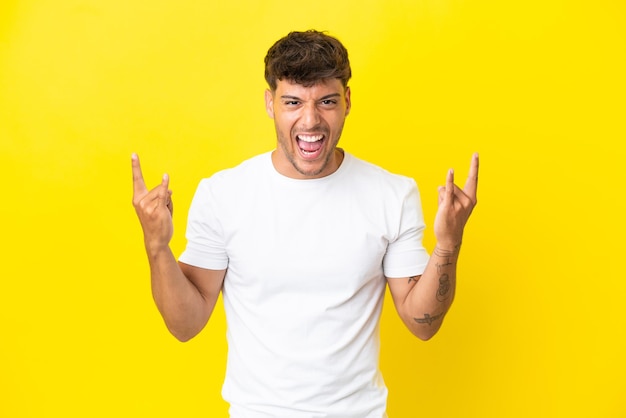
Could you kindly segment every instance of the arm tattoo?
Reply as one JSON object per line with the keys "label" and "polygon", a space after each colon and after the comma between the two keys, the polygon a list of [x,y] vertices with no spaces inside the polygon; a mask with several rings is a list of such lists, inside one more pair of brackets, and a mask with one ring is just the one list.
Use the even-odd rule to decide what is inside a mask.
{"label": "arm tattoo", "polygon": [[448,298],[450,289],[451,287],[449,278],[448,274],[442,274],[439,279],[439,286],[436,295],[437,300],[441,302],[445,301]]}
{"label": "arm tattoo", "polygon": [[438,273],[442,273],[445,269],[445,268],[454,264],[454,263],[448,259],[443,263],[436,263],[437,271]]}
{"label": "arm tattoo", "polygon": [[446,250],[442,249],[437,246],[436,245],[432,253],[434,254],[441,257],[449,257],[454,255],[458,253],[460,249],[461,245],[462,244],[459,244],[455,246],[453,250]]}
{"label": "arm tattoo", "polygon": [[445,260],[444,262],[440,263],[436,263],[437,272],[441,274],[446,267],[454,265],[454,261],[451,261],[451,257],[454,257],[459,252],[460,248],[460,244],[455,247],[455,249],[451,251],[447,250],[443,250],[438,247],[433,250],[433,254]]}
{"label": "arm tattoo", "polygon": [[430,314],[426,313],[423,318],[414,318],[415,321],[420,324],[428,324],[429,326],[435,321],[441,318],[444,314],[442,313],[432,316]]}

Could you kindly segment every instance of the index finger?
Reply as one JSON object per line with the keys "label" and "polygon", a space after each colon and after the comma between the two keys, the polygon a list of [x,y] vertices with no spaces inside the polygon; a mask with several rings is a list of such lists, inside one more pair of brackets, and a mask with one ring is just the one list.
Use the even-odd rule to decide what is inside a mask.
{"label": "index finger", "polygon": [[139,160],[138,155],[133,153],[131,157],[132,170],[133,180],[133,192],[134,196],[137,196],[148,191],[144,181]]}
{"label": "index finger", "polygon": [[476,200],[478,179],[479,163],[479,157],[478,153],[474,153],[471,161],[469,173],[464,187],[464,193],[468,196],[475,202]]}

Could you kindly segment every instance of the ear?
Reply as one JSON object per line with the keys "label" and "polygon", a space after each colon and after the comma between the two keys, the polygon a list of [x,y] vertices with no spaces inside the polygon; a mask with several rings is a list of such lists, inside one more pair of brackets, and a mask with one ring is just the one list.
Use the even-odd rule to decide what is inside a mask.
{"label": "ear", "polygon": [[346,87],[345,95],[346,109],[345,116],[348,116],[349,112],[350,114],[351,104],[351,91],[349,86]]}
{"label": "ear", "polygon": [[273,119],[274,117],[274,110],[273,108],[274,96],[273,92],[268,89],[265,92],[265,105],[266,111],[269,117]]}

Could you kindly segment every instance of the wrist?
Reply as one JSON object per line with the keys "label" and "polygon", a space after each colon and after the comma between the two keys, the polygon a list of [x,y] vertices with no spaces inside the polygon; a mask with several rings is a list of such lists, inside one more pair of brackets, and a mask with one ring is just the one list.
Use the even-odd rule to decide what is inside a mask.
{"label": "wrist", "polygon": [[448,257],[458,255],[462,243],[458,242],[457,244],[447,243],[440,243],[438,242],[433,250],[433,254],[441,256]]}
{"label": "wrist", "polygon": [[150,259],[155,259],[164,254],[170,253],[169,243],[159,243],[145,241],[145,245],[146,253]]}

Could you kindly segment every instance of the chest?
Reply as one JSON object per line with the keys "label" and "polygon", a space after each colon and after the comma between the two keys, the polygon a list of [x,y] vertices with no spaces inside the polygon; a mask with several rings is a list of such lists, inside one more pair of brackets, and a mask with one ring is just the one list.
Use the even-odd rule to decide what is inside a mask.
{"label": "chest", "polygon": [[224,226],[226,249],[229,260],[229,286],[245,286],[249,293],[311,294],[331,292],[348,297],[371,282],[383,281],[382,262],[392,230],[381,206],[361,194],[340,188],[320,188],[297,191],[268,187],[261,187],[250,191],[249,195],[229,209],[228,221]]}

